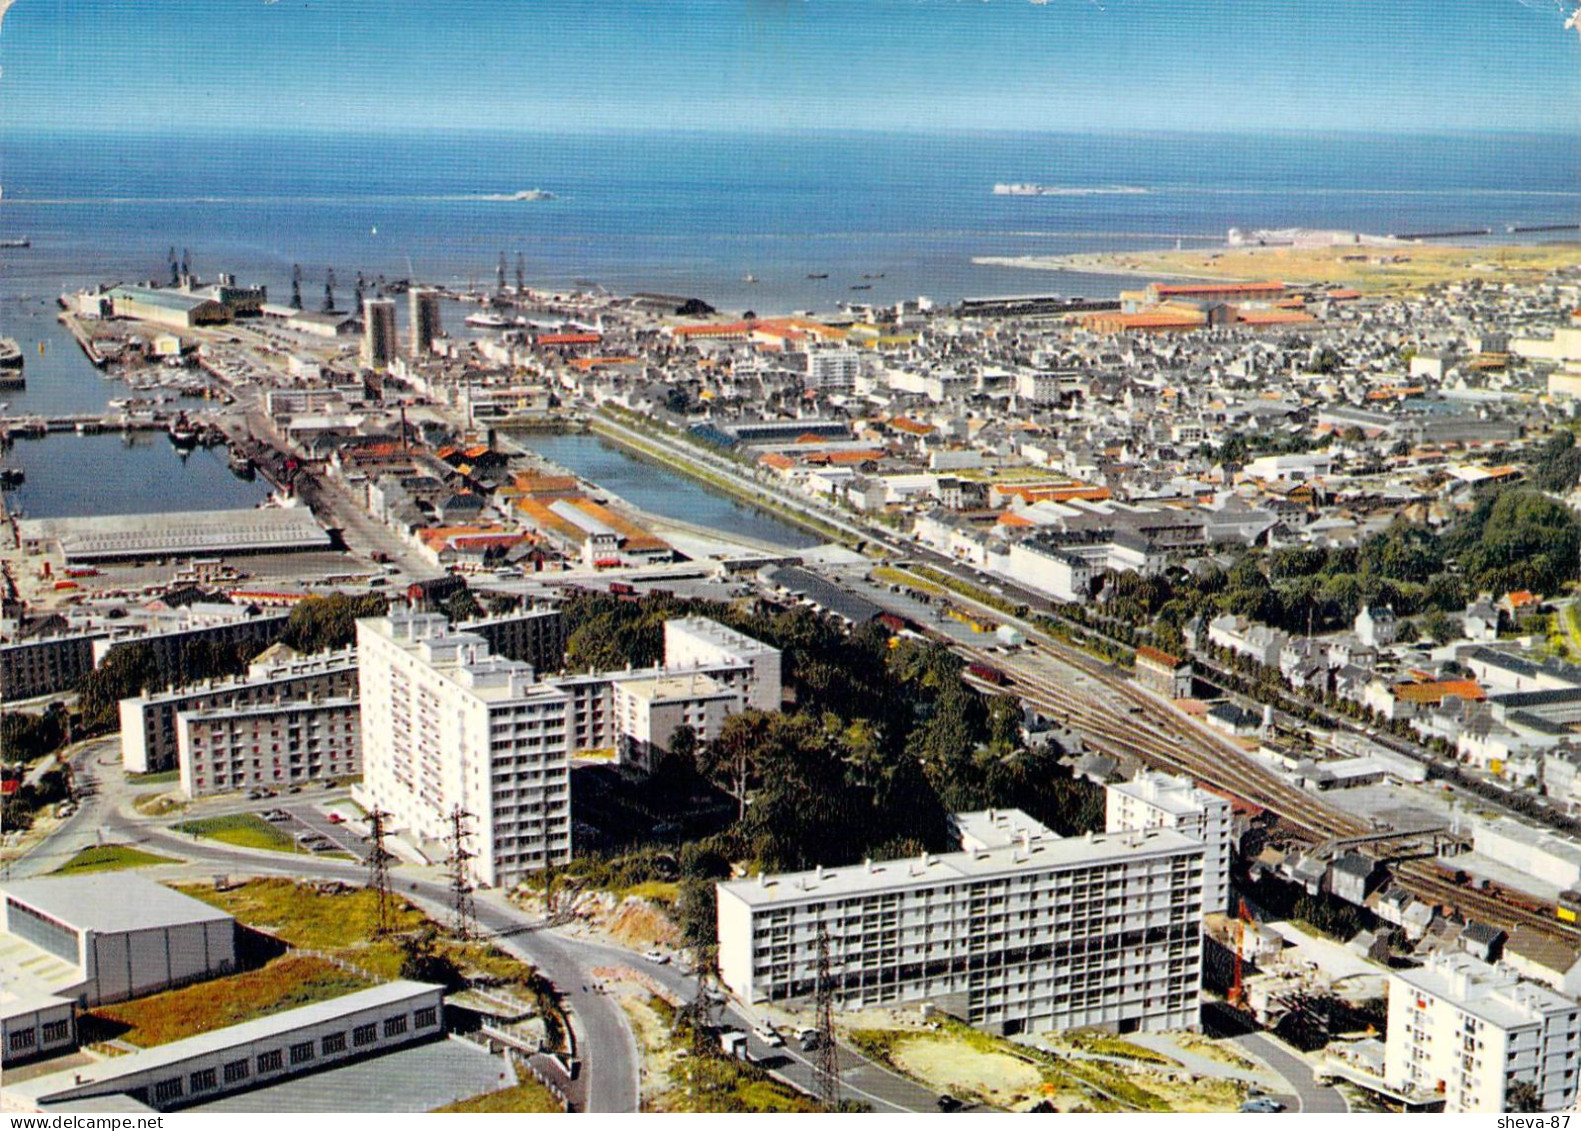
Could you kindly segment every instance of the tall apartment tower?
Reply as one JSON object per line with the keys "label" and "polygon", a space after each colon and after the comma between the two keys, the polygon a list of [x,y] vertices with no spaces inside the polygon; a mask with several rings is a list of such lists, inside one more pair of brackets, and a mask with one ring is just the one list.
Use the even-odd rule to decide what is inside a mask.
{"label": "tall apartment tower", "polygon": [[364,300],[364,335],[362,358],[364,364],[375,369],[386,369],[396,356],[397,346],[396,311],[394,300],[374,298]]}
{"label": "tall apartment tower", "polygon": [[530,873],[569,861],[571,852],[568,729],[571,695],[556,687],[534,682],[530,665],[492,654],[483,636],[453,630],[443,614],[398,613],[358,622],[359,679],[364,759],[361,798],[391,814],[391,825],[422,844],[439,845],[450,832],[450,815],[457,806],[473,815],[470,869],[475,882],[509,888]]}
{"label": "tall apartment tower", "polygon": [[415,357],[433,352],[435,340],[441,336],[442,330],[438,292],[426,289],[413,289],[409,292],[410,314],[411,352]]}
{"label": "tall apartment tower", "polygon": [[1205,914],[1226,912],[1230,898],[1230,865],[1233,852],[1230,801],[1195,786],[1191,779],[1157,772],[1140,772],[1131,780],[1106,787],[1106,830],[1109,834],[1170,828],[1204,844],[1202,901]]}
{"label": "tall apartment tower", "polygon": [[1523,981],[1510,969],[1485,963],[1468,954],[1441,951],[1419,968],[1390,972],[1384,1075],[1390,1086],[1426,1099],[1442,1099],[1445,1113],[1495,1113],[1507,1111],[1510,1088],[1522,1082],[1535,1088],[1538,1112],[1572,1111],[1578,1099],[1577,1060],[1581,1055],[1581,1012],[1576,1001],[1537,984]]}

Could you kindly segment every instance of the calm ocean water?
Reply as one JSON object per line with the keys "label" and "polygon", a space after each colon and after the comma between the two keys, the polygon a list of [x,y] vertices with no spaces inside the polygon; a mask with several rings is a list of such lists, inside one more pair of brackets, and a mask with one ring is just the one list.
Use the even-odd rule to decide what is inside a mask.
{"label": "calm ocean water", "polygon": [[[302,264],[306,305],[319,305],[325,268],[334,268],[345,304],[357,272],[456,284],[491,281],[499,254],[524,255],[529,285],[560,286],[591,279],[619,292],[662,290],[699,296],[726,310],[833,310],[839,301],[1027,293],[1112,295],[1126,280],[975,265],[972,257],[1119,250],[1221,241],[1228,227],[1334,227],[1381,233],[1581,220],[1581,136],[1065,136],[993,134],[465,134],[461,135],[204,137],[10,134],[0,141],[0,237],[30,236],[31,248],[0,250],[0,332],[19,338],[28,356],[26,393],[0,393],[13,413],[99,410],[125,386],[99,378],[54,321],[56,294],[96,282],[168,277],[168,249],[188,249],[200,276],[227,270],[285,300],[293,262]],[[17,447],[11,458],[29,468],[28,512],[156,511],[180,496],[233,498],[223,467],[200,460],[166,467],[164,458],[63,437]],[[1133,185],[1145,194],[996,198],[990,190],[999,181],[1031,181],[1074,188]],[[557,198],[529,203],[485,199],[537,187]],[[68,485],[117,482],[116,491],[67,491]]]}

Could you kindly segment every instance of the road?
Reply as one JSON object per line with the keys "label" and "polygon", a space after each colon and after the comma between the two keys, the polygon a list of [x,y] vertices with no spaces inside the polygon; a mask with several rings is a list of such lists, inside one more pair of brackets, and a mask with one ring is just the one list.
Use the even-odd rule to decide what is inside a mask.
{"label": "road", "polygon": [[1256,1057],[1262,1060],[1296,1088],[1299,1110],[1304,1113],[1341,1114],[1349,1113],[1349,1106],[1343,1094],[1331,1085],[1319,1084],[1309,1063],[1278,1041],[1263,1034],[1252,1033],[1233,1038],[1234,1042]]}

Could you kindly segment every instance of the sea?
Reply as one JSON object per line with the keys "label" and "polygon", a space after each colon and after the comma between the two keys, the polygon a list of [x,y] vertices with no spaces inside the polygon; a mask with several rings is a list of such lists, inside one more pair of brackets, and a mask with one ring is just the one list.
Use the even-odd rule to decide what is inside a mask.
{"label": "sea", "polygon": [[[656,291],[696,297],[726,311],[835,313],[843,303],[1021,294],[1110,297],[1133,279],[979,264],[977,258],[1206,246],[1223,241],[1228,229],[1302,226],[1386,233],[1493,228],[1495,239],[1576,239],[1578,234],[1510,237],[1504,227],[1581,221],[1581,133],[1499,135],[866,133],[556,132],[525,130],[517,133],[115,134],[7,132],[0,140],[0,240],[28,236],[30,248],[0,249],[0,329],[27,350],[27,390],[0,394],[10,413],[95,412],[126,391],[93,371],[55,321],[56,295],[103,282],[169,279],[172,253],[206,279],[226,271],[284,301],[299,265],[305,306],[318,307],[330,269],[343,306],[358,275],[462,286],[492,284],[502,253],[512,282],[519,256],[529,287],[602,287],[617,293]],[[136,475],[137,490],[63,501],[57,491],[28,491],[29,514],[85,505],[157,511],[171,494],[171,478],[102,444],[90,452],[64,437],[17,446],[10,461],[74,460],[87,477]],[[991,190],[999,182],[1032,182],[1069,190],[1060,196],[1001,196]],[[553,199],[510,199],[535,188]]]}

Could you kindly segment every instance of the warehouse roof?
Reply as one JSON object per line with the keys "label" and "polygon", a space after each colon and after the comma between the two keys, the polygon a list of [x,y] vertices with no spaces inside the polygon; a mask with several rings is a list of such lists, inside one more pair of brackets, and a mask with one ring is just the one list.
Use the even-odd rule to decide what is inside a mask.
{"label": "warehouse roof", "polygon": [[443,991],[441,986],[411,981],[395,981],[302,1007],[289,1010],[66,1071],[8,1085],[21,1095],[38,1101],[130,1077],[143,1072],[179,1064],[190,1059],[285,1035],[320,1023],[331,1022],[357,1012],[374,1009]]}
{"label": "warehouse roof", "polygon": [[57,541],[68,560],[102,557],[161,556],[188,553],[240,552],[329,546],[331,539],[306,507],[273,507],[216,511],[195,511],[160,514],[22,519],[17,524],[22,541]]}
{"label": "warehouse roof", "polygon": [[6,883],[0,893],[73,927],[105,933],[114,933],[232,919],[228,913],[135,874],[109,873],[74,876],[50,877]]}

